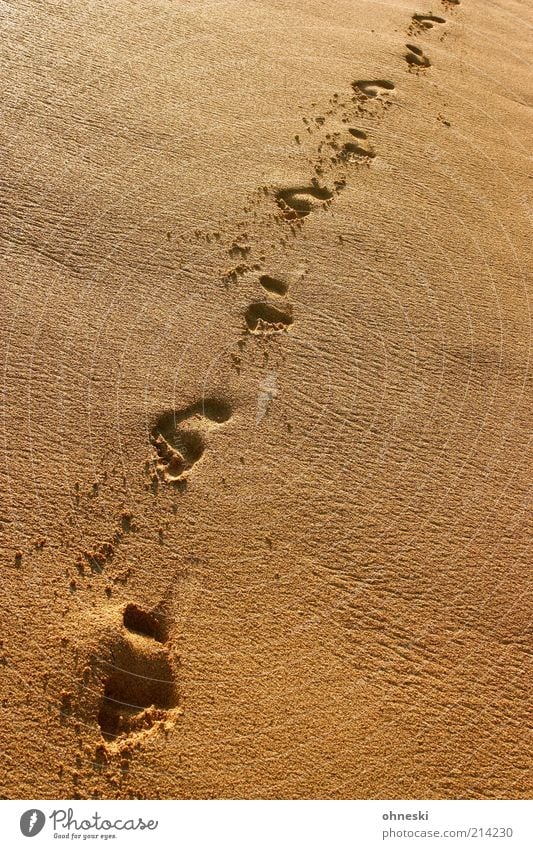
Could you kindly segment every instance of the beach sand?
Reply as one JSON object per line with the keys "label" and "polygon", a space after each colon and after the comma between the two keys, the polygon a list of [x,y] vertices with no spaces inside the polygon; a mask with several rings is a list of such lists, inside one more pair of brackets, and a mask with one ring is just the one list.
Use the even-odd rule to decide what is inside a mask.
{"label": "beach sand", "polygon": [[0,790],[5,798],[520,798],[531,795],[525,734],[532,667],[528,666],[531,400],[527,151],[531,134],[528,5],[524,0],[379,3],[360,0],[271,0],[70,2],[2,1],[2,200],[0,235],[3,258],[2,641],[0,645],[3,767]]}

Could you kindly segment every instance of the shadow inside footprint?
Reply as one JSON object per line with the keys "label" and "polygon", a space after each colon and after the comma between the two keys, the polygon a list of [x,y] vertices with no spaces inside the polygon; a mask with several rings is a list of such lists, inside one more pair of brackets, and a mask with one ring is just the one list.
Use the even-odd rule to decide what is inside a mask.
{"label": "shadow inside footprint", "polygon": [[267,275],[263,275],[259,278],[259,282],[262,287],[269,292],[276,295],[282,296],[286,294],[288,290],[288,285],[285,281]]}
{"label": "shadow inside footprint", "polygon": [[353,82],[352,86],[356,93],[370,98],[374,98],[383,95],[387,92],[393,91],[395,87],[393,83],[387,80],[378,79],[376,80],[358,80]]}
{"label": "shadow inside footprint", "polygon": [[287,218],[302,218],[307,216],[314,210],[325,206],[325,204],[333,198],[333,193],[324,187],[320,187],[317,183],[309,186],[294,187],[278,190],[275,196],[277,203]]}
{"label": "shadow inside footprint", "polygon": [[286,330],[293,322],[292,314],[290,308],[284,309],[277,308],[270,304],[263,302],[258,302],[250,305],[247,310],[245,316],[246,322],[249,332],[256,334],[270,334]]}
{"label": "shadow inside footprint", "polygon": [[161,618],[153,613],[146,611],[134,604],[128,604],[124,610],[123,617],[123,623],[126,629],[130,631],[155,640],[161,643],[165,642],[168,636],[167,631]]}
{"label": "shadow inside footprint", "polygon": [[349,133],[356,138],[360,139],[361,140],[365,140],[368,138],[367,133],[363,131],[356,128],[348,128]]}

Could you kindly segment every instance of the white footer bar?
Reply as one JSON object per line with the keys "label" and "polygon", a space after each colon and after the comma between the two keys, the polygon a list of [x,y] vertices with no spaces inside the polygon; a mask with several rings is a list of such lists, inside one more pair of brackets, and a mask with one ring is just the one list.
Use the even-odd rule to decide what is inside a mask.
{"label": "white footer bar", "polygon": [[173,801],[47,800],[13,801],[1,802],[1,839],[4,846],[44,847],[82,845],[128,847],[186,847],[190,849],[297,849],[313,849],[395,847],[432,847],[436,849],[491,846],[495,849],[531,849],[533,845],[533,803],[526,801],[412,801]]}

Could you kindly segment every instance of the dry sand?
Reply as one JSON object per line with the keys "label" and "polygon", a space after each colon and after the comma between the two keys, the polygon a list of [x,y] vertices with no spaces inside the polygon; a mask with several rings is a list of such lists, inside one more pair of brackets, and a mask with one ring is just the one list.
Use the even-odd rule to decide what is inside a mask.
{"label": "dry sand", "polygon": [[531,384],[526,153],[531,138],[528,15],[526,0],[379,3],[361,0],[118,1],[13,0],[0,3],[2,58],[3,447],[1,704],[3,757],[1,791],[5,797],[513,798],[530,795],[526,738],[528,680],[528,505]]}

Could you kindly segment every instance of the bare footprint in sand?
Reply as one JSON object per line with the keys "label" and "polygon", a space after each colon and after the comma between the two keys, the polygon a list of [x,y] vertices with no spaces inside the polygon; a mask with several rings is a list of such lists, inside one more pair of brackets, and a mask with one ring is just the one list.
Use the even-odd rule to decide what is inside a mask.
{"label": "bare footprint in sand", "polygon": [[443,24],[447,22],[444,18],[430,14],[425,15],[423,14],[413,14],[410,28],[410,32],[414,34],[420,32],[425,29],[431,29],[436,24]]}
{"label": "bare footprint in sand", "polygon": [[363,157],[367,159],[375,157],[375,152],[368,140],[367,134],[363,131],[355,128],[349,128],[349,134],[353,137],[353,141],[345,142],[342,148],[341,154],[344,159],[349,159]]}
{"label": "bare footprint in sand", "polygon": [[276,202],[282,211],[284,217],[289,220],[307,217],[312,212],[318,209],[325,208],[333,197],[333,192],[314,181],[310,185],[291,187],[278,190],[275,195]]}
{"label": "bare footprint in sand", "polygon": [[98,724],[105,740],[114,741],[122,737],[145,732],[156,724],[169,719],[171,711],[177,707],[178,701],[177,687],[170,654],[165,644],[168,635],[162,617],[133,604],[128,604],[123,611],[123,625],[109,641],[108,650],[99,661],[102,692],[97,717]]}
{"label": "bare footprint in sand", "polygon": [[411,44],[406,44],[407,52],[405,56],[406,61],[409,66],[415,68],[426,68],[430,67],[431,63],[427,56],[423,53],[422,49],[415,45]]}
{"label": "bare footprint in sand", "polygon": [[364,98],[372,98],[381,97],[395,89],[394,84],[390,81],[382,79],[378,79],[374,80],[357,80],[352,83],[352,87],[357,95]]}
{"label": "bare footprint in sand", "polygon": [[265,302],[257,302],[251,304],[246,311],[245,316],[246,324],[249,332],[256,335],[269,335],[286,331],[293,322],[292,307],[288,304],[278,307]]}
{"label": "bare footprint in sand", "polygon": [[159,728],[169,731],[182,713],[179,702],[175,659],[169,639],[169,624],[166,608],[163,604],[151,609],[131,602],[117,606],[107,606],[97,611],[89,610],[85,623],[87,630],[80,643],[78,634],[83,628],[83,620],[76,616],[75,625],[76,656],[81,664],[82,674],[76,686],[70,678],[69,684],[73,689],[61,691],[61,713],[65,722],[69,716],[94,729],[97,742],[96,760],[131,746],[132,740],[137,744]]}
{"label": "bare footprint in sand", "polygon": [[206,445],[206,433],[231,418],[231,408],[226,402],[215,399],[204,399],[180,411],[170,410],[160,415],[151,430],[150,439],[157,455],[156,471],[160,479],[170,483],[184,482],[193,467],[203,455]]}

